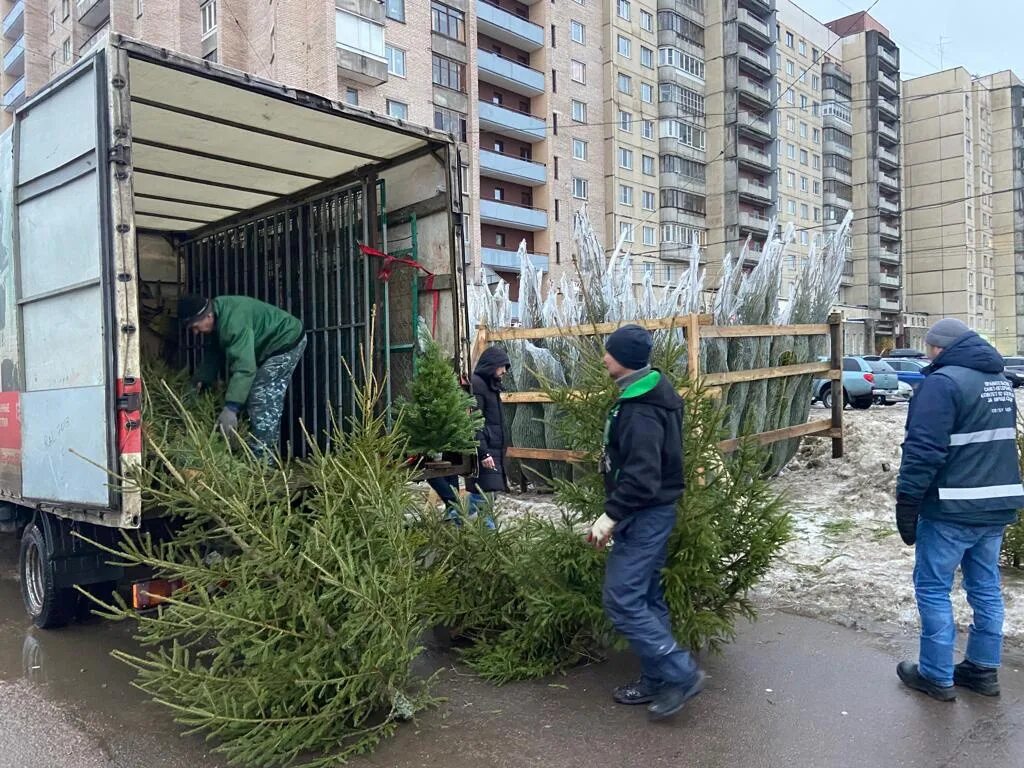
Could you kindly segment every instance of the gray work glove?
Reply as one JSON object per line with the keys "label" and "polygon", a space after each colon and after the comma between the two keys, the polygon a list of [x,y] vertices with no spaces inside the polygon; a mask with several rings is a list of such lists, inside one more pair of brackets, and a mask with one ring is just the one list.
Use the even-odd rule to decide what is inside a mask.
{"label": "gray work glove", "polygon": [[236,433],[238,424],[238,413],[230,407],[224,407],[217,419],[217,427],[223,432],[225,436],[230,437]]}

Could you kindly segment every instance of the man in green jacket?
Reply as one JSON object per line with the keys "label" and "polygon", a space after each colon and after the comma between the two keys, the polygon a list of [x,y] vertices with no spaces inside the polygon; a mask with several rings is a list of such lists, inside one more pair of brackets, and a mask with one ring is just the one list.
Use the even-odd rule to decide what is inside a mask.
{"label": "man in green jacket", "polygon": [[226,362],[229,376],[224,408],[218,418],[218,427],[228,436],[237,429],[239,412],[246,407],[250,424],[250,447],[258,456],[277,445],[286,392],[292,375],[305,349],[306,339],[301,322],[290,314],[269,304],[245,296],[222,296],[211,299],[187,294],[178,301],[178,320],[192,332],[206,337],[202,362],[194,380],[199,388],[211,385]]}

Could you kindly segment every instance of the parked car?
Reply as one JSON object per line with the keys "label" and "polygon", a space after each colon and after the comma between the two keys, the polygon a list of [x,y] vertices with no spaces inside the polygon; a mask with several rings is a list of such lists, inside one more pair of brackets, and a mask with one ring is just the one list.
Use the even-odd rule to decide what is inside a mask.
{"label": "parked car", "polygon": [[1024,385],[1024,357],[1004,357],[1004,376],[1011,383],[1014,388]]}
{"label": "parked car", "polygon": [[880,403],[889,406],[893,406],[902,403],[908,403],[915,393],[915,389],[909,384],[901,380],[898,383],[898,388],[895,392],[891,391],[885,391],[880,393],[881,399]]}
{"label": "parked car", "polygon": [[896,371],[900,382],[906,383],[915,391],[925,377],[923,370],[929,363],[927,359],[895,358],[891,358],[884,361]]}
{"label": "parked car", "polygon": [[886,356],[888,358],[919,359],[927,359],[927,355],[924,353],[914,349],[902,348],[904,349],[894,349],[888,352]]}
{"label": "parked car", "polygon": [[[875,402],[885,402],[885,398],[898,392],[899,382],[897,374],[887,363],[880,360],[869,360],[862,357],[848,356],[843,359],[842,383],[845,404],[857,409],[867,409]],[[817,379],[812,384],[812,402],[821,402],[826,408],[831,406],[831,381],[827,379]]]}

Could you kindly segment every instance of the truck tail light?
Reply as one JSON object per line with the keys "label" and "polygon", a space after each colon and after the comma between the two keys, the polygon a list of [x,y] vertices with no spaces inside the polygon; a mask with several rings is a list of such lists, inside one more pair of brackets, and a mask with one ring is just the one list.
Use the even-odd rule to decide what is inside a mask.
{"label": "truck tail light", "polygon": [[874,382],[874,377],[873,373],[864,373],[864,379],[869,382],[872,383]]}
{"label": "truck tail light", "polygon": [[176,591],[182,588],[185,583],[180,579],[173,580],[157,579],[136,582],[132,584],[132,605],[135,610],[144,610],[161,604]]}

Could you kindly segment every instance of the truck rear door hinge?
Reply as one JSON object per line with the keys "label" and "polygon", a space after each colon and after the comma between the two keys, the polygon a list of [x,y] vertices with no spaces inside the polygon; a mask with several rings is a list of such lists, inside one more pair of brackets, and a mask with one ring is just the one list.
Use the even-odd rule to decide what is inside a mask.
{"label": "truck rear door hinge", "polygon": [[140,411],[142,406],[141,397],[141,393],[137,392],[127,393],[118,396],[116,402],[117,410],[128,412],[136,412]]}
{"label": "truck rear door hinge", "polygon": [[125,144],[114,144],[109,151],[109,157],[110,161],[118,165],[130,165],[131,157],[130,147]]}

